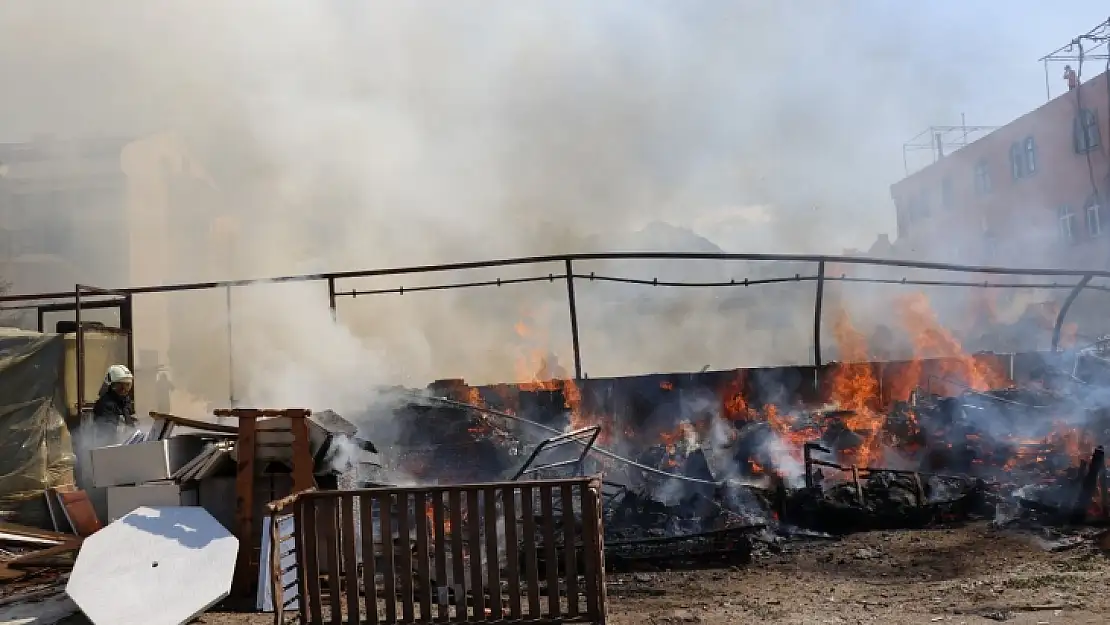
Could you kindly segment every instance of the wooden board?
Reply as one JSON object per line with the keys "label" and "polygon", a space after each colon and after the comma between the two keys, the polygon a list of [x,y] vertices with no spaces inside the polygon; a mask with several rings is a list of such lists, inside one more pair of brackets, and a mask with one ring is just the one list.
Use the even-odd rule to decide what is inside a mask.
{"label": "wooden board", "polygon": [[57,492],[58,498],[62,504],[66,518],[78,536],[87,537],[99,531],[103,526],[98,518],[91,502],[84,491],[79,490],[71,492]]}

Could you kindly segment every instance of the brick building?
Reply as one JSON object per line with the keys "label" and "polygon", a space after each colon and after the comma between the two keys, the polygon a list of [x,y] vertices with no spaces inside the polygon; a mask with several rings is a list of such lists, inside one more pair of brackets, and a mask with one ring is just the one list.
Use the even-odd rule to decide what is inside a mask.
{"label": "brick building", "polygon": [[1105,72],[1027,114],[938,160],[892,185],[891,192],[897,211],[898,249],[914,259],[973,264],[1083,268],[1110,268],[1110,215],[1105,206],[1110,184],[1110,161],[1106,145],[1110,138],[1110,87]]}

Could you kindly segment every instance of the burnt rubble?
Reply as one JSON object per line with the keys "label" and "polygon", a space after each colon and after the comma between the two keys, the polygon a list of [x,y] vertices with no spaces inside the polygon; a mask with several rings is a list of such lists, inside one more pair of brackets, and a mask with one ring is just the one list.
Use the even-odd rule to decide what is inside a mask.
{"label": "burnt rubble", "polygon": [[[552,382],[538,387],[470,387],[456,380],[402,396],[392,410],[399,432],[383,450],[383,461],[419,481],[445,484],[598,474],[604,477],[603,510],[606,564],[615,569],[733,565],[745,563],[757,549],[791,538],[827,538],[858,531],[920,528],[983,519],[1010,527],[1049,528],[1101,525],[1110,520],[1103,445],[1110,437],[1110,416],[1089,380],[1105,372],[1089,357],[1077,375],[1043,362],[1030,383],[985,390],[970,389],[953,376],[921,375],[930,383],[914,388],[904,400],[856,405],[851,409],[828,405],[801,384],[795,399],[783,402],[783,394],[749,387],[744,403],[725,396],[726,379],[711,384],[694,376],[648,376],[622,391],[614,381],[587,381],[577,388]],[[561,562],[562,537],[554,537],[554,551]],[[748,378],[795,379],[761,372]]]}

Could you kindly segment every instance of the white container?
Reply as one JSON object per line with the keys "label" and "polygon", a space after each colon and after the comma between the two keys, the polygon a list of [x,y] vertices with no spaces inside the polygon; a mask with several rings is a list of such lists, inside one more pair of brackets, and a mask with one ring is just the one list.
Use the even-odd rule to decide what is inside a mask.
{"label": "white container", "polygon": [[172,482],[165,482],[130,486],[117,486],[106,488],[107,502],[108,522],[112,522],[141,507],[198,506],[198,497],[195,488],[187,488]]}
{"label": "white container", "polygon": [[203,447],[203,440],[192,436],[176,436],[165,440],[126,445],[117,445],[92,449],[90,455],[94,487],[103,487],[142,484],[148,482],[170,479],[175,472],[199,454]]}

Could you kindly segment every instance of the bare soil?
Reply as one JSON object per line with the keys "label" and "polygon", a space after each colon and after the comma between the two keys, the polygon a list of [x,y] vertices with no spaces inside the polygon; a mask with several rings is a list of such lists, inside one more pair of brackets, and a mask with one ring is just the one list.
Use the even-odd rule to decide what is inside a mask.
{"label": "bare soil", "polygon": [[608,583],[610,622],[616,625],[698,623],[852,624],[859,623],[961,623],[1070,624],[1110,622],[1110,595],[1107,591],[1110,558],[1088,544],[1060,553],[1047,553],[1030,536],[996,531],[984,523],[959,528],[922,531],[875,532],[855,535],[836,542],[786,546],[785,550],[739,570],[653,573],[611,576]]}
{"label": "bare soil", "polygon": [[[614,625],[651,625],[764,623],[801,625],[820,624],[983,624],[1005,622],[1017,625],[1110,623],[1110,559],[1090,543],[1059,553],[1046,552],[1031,536],[994,530],[985,523],[950,529],[864,533],[833,542],[787,544],[781,552],[758,557],[749,567],[706,571],[666,571],[612,575],[608,579],[609,622]],[[198,621],[211,625],[259,625],[273,623],[272,615],[210,612]],[[65,621],[70,625],[88,623],[77,617]]]}

